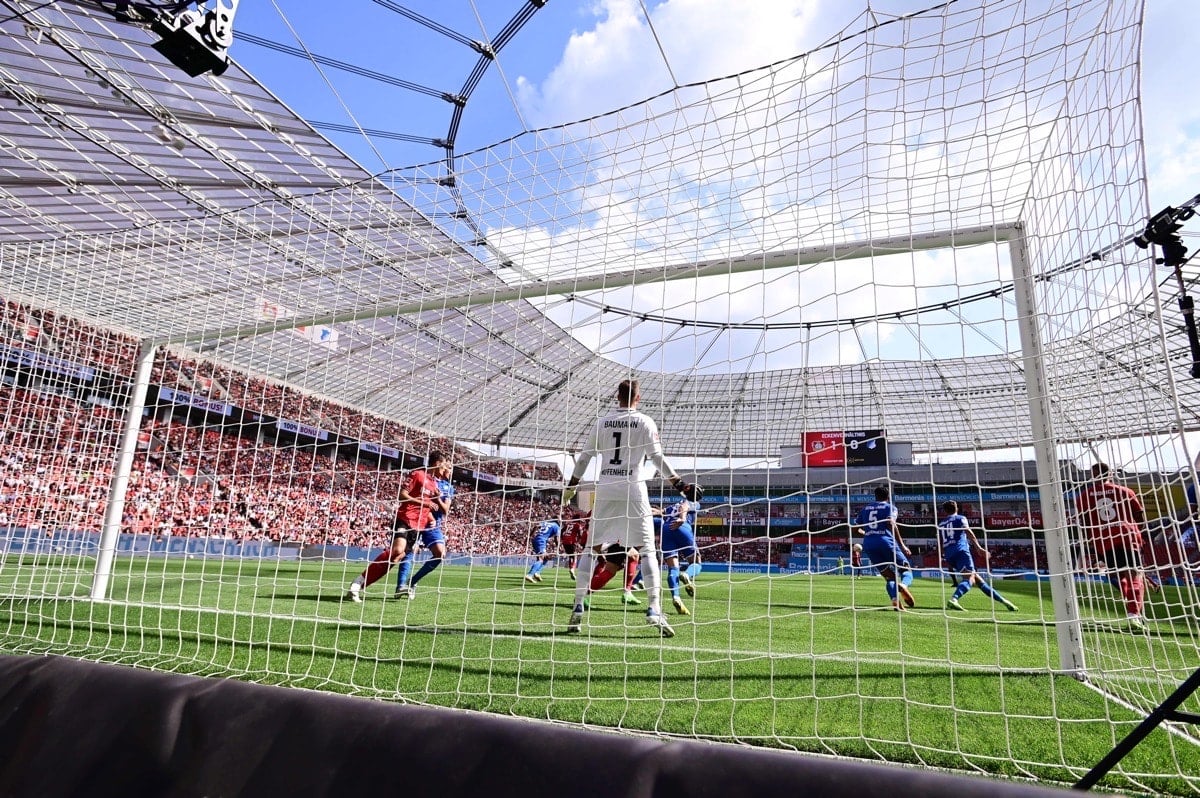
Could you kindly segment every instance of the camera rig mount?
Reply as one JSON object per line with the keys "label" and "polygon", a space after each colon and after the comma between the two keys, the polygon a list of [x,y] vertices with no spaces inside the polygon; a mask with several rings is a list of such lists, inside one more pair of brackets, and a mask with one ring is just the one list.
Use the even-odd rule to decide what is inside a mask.
{"label": "camera rig mount", "polygon": [[1197,330],[1194,299],[1187,293],[1187,287],[1181,268],[1188,262],[1187,250],[1180,233],[1184,222],[1192,218],[1200,201],[1200,194],[1178,207],[1169,206],[1151,217],[1143,231],[1131,239],[1138,248],[1147,249],[1153,244],[1159,248],[1161,256],[1155,259],[1156,263],[1173,269],[1179,292],[1178,304],[1183,317],[1191,355],[1190,375],[1200,380],[1200,335]]}

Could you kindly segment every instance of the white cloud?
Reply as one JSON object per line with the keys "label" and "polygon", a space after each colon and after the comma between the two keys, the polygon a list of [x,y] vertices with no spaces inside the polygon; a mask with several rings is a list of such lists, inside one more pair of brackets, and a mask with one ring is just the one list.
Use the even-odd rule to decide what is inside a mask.
{"label": "white cloud", "polygon": [[[1143,124],[1147,149],[1152,213],[1168,205],[1176,205],[1200,192],[1200,105],[1196,101],[1194,34],[1200,27],[1200,4],[1192,0],[1157,0],[1147,4],[1142,70]],[[1190,229],[1197,229],[1194,221]]]}
{"label": "white cloud", "polygon": [[819,0],[730,3],[726,0],[669,0],[651,8],[652,31],[637,0],[600,0],[591,8],[596,17],[594,27],[571,35],[559,63],[539,85],[523,77],[518,80],[518,98],[528,119],[537,127],[568,122],[634,103],[672,88],[672,75],[681,85],[717,77],[793,56],[818,43],[814,36]]}
{"label": "white cloud", "polygon": [[[1057,125],[1065,92],[1054,59],[1077,61],[1082,52],[1018,45],[1000,32],[988,48],[932,36],[938,46],[900,51],[901,24],[858,38],[792,65],[677,92],[602,118],[548,132],[531,145],[538,168],[521,172],[541,200],[523,219],[523,201],[506,194],[480,202],[489,241],[515,256],[523,273],[555,278],[655,269],[693,261],[1012,221],[1028,211],[1030,190],[1052,197],[1034,218],[1042,223],[1033,254],[1043,268],[1083,255],[1077,230],[1110,240],[1119,216],[1105,199],[1106,150],[1091,150],[1095,137],[1110,135],[1103,114],[1084,114],[1076,132]],[[921,318],[861,324],[851,331],[678,330],[574,305],[549,308],[548,313],[599,354],[627,363],[688,362],[697,372],[839,363],[984,355],[1019,349],[1008,298]],[[639,312],[716,321],[774,323],[859,318],[956,299],[1011,279],[1003,248],[981,248],[812,265],[758,274],[599,292],[597,301]],[[723,75],[804,51],[836,28],[814,1],[741,4],[672,0],[652,8],[654,28],[679,83]],[[672,86],[638,2],[609,0],[596,4],[596,25],[571,37],[559,65],[538,86],[525,82],[524,95],[538,123],[585,117]],[[1071,155],[1037,163],[1044,153],[1060,146]],[[1092,86],[1087,102],[1104,102],[1103,86]],[[1061,317],[1058,324],[1077,332],[1076,319]],[[1125,151],[1115,150],[1125,169],[1134,174]],[[970,23],[971,5],[959,10]]]}

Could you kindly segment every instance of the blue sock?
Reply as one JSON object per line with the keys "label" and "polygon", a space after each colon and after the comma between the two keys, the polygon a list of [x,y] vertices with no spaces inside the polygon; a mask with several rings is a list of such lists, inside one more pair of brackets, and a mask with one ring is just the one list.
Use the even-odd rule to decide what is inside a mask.
{"label": "blue sock", "polygon": [[437,557],[427,560],[422,567],[413,577],[410,586],[414,586],[426,576],[441,565],[442,559]]}
{"label": "blue sock", "polygon": [[413,558],[411,554],[406,554],[405,559],[401,561],[397,579],[397,590],[403,589],[407,585],[408,579],[413,567]]}
{"label": "blue sock", "polygon": [[964,580],[959,582],[953,596],[953,600],[958,600],[968,592],[971,586],[970,580]]}
{"label": "blue sock", "polygon": [[689,564],[686,570],[687,575],[694,580],[702,571],[702,564],[698,561]]}
{"label": "blue sock", "polygon": [[886,583],[887,592],[891,600],[897,600],[898,593],[895,580],[888,580]]}
{"label": "blue sock", "polygon": [[979,589],[987,596],[998,602],[1003,603],[1003,598],[998,592],[994,590],[990,584],[985,581],[980,581],[979,585]]}
{"label": "blue sock", "polygon": [[545,561],[541,559],[537,559],[530,567],[528,573],[531,575],[537,575],[542,571],[545,565]]}
{"label": "blue sock", "polygon": [[679,588],[680,582],[679,578],[680,570],[678,565],[669,568],[667,575],[667,584],[673,597],[679,598]]}
{"label": "blue sock", "polygon": [[906,587],[912,586],[913,578],[913,572],[910,570],[905,570],[901,575],[901,583]]}

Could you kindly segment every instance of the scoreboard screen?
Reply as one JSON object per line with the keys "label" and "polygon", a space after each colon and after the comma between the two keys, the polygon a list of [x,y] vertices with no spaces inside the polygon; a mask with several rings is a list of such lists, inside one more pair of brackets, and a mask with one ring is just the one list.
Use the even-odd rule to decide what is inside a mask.
{"label": "scoreboard screen", "polygon": [[882,430],[857,430],[855,431],[834,431],[805,432],[803,438],[804,466],[809,467],[887,466],[887,453],[886,440]]}

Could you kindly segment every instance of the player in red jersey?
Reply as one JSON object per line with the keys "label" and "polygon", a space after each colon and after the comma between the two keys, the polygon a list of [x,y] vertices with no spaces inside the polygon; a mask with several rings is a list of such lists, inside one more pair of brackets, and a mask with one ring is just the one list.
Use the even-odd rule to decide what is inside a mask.
{"label": "player in red jersey", "polygon": [[1143,525],[1145,521],[1145,510],[1140,498],[1131,489],[1113,482],[1109,477],[1109,465],[1098,463],[1091,468],[1091,480],[1080,492],[1076,500],[1077,518],[1085,543],[1107,567],[1110,581],[1121,591],[1130,625],[1139,629],[1146,627],[1143,617],[1145,585],[1143,577],[1142,558]]}
{"label": "player in red jersey", "polygon": [[862,553],[863,547],[861,543],[855,542],[851,548],[851,563],[852,575],[857,579],[862,573]]}
{"label": "player in red jersey", "polygon": [[567,555],[569,572],[572,579],[576,579],[576,571],[578,559],[578,553],[586,542],[587,530],[587,518],[576,518],[569,521],[564,519],[565,528],[560,534],[559,539],[563,552]]}
{"label": "player in red jersey", "polygon": [[352,582],[345,597],[353,602],[362,602],[361,591],[385,575],[391,567],[405,558],[421,531],[431,526],[435,511],[444,513],[449,510],[448,502],[443,501],[438,478],[449,479],[451,466],[449,458],[442,452],[432,451],[426,468],[412,471],[401,487],[396,517],[393,527],[391,544]]}

